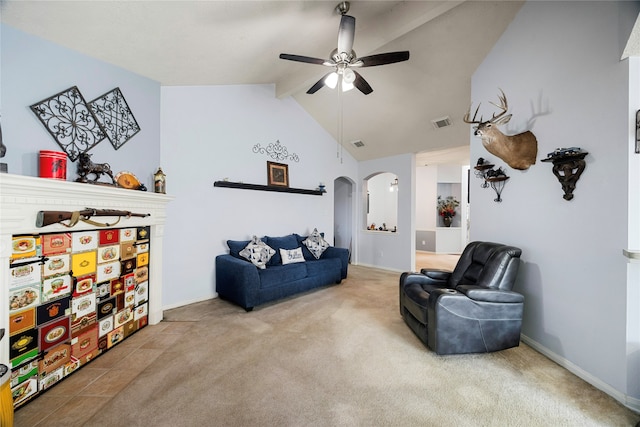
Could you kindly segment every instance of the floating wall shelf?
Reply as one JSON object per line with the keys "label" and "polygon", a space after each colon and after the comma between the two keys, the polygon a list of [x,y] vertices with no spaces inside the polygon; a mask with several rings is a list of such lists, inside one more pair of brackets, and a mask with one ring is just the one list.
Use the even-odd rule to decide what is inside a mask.
{"label": "floating wall shelf", "polygon": [[214,181],[214,187],[219,187],[241,189],[251,190],[266,191],[281,192],[312,195],[317,195],[321,196],[325,191],[294,188],[287,187],[271,186],[252,184],[248,184],[236,182],[222,181]]}

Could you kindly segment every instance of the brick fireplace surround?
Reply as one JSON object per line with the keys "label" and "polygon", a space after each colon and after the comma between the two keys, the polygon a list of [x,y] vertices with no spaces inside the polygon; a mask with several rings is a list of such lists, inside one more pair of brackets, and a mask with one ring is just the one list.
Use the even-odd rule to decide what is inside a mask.
{"label": "brick fireplace surround", "polygon": [[[109,186],[95,185],[1,173],[0,178],[0,303],[0,328],[8,329],[9,317],[7,302],[9,297],[8,289],[9,261],[11,254],[12,234],[22,234],[64,232],[92,229],[97,227],[80,222],[71,229],[59,224],[39,228],[35,226],[37,212],[42,210],[63,211],[77,211],[87,208],[123,210],[138,213],[149,213],[150,217],[123,217],[115,227],[133,227],[150,226],[151,241],[150,252],[151,258],[149,276],[149,324],[158,324],[162,319],[162,247],[167,204],[174,198],[163,194],[116,188]],[[0,341],[0,363],[10,366],[8,336]],[[101,222],[115,223],[116,217],[95,218]]]}

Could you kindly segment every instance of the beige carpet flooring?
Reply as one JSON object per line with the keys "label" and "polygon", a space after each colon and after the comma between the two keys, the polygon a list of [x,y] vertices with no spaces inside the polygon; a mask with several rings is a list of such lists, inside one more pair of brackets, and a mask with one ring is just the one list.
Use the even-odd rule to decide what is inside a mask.
{"label": "beige carpet flooring", "polygon": [[141,330],[16,413],[16,426],[327,426],[635,426],[639,416],[527,346],[489,354],[438,357],[423,346],[404,323],[398,311],[398,273],[350,265],[349,276],[341,285],[325,288],[257,308],[249,313],[219,298],[165,312],[165,321]]}

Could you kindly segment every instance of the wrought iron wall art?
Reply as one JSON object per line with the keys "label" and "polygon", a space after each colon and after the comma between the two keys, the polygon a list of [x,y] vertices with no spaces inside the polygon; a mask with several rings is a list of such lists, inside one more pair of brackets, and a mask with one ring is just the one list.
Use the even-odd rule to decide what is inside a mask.
{"label": "wrought iron wall art", "polygon": [[30,106],[31,109],[62,149],[68,156],[71,161],[75,161],[80,153],[84,153],[102,141],[107,135],[89,108],[84,98],[76,86],[68,89]]}
{"label": "wrought iron wall art", "polygon": [[580,177],[586,166],[584,159],[588,152],[584,151],[578,147],[572,147],[568,148],[559,148],[548,154],[546,159],[542,159],[543,162],[553,162],[553,172],[561,184],[564,193],[563,198],[568,201],[573,199],[573,192]]}
{"label": "wrought iron wall art", "polygon": [[[4,157],[6,153],[6,147],[3,143],[2,136],[1,124],[0,126],[0,158]],[[0,173],[6,173],[8,172],[8,168],[6,163],[4,163],[0,162]]]}
{"label": "wrought iron wall art", "polygon": [[475,176],[482,179],[481,188],[487,188],[489,185],[485,179],[485,174],[486,176],[487,171],[494,167],[494,165],[486,161],[482,158],[479,158],[477,162],[476,166],[474,166],[475,171],[474,172]]}
{"label": "wrought iron wall art", "polygon": [[263,147],[258,143],[254,145],[252,151],[257,154],[265,154],[272,159],[280,161],[287,160],[299,162],[299,156],[295,153],[289,154],[287,147],[282,145],[278,139],[275,143],[271,143],[265,147]]}
{"label": "wrought iron wall art", "polygon": [[635,149],[635,153],[640,153],[640,111],[639,109],[636,113],[636,134]]}
{"label": "wrought iron wall art", "polygon": [[497,197],[493,200],[496,202],[502,202],[501,195],[503,189],[506,182],[509,178],[504,172],[500,166],[497,170],[491,169],[487,171],[485,175],[485,179],[491,187],[495,192]]}
{"label": "wrought iron wall art", "polygon": [[116,88],[89,102],[89,105],[96,118],[101,125],[114,148],[117,150],[141,130],[126,101],[120,89]]}

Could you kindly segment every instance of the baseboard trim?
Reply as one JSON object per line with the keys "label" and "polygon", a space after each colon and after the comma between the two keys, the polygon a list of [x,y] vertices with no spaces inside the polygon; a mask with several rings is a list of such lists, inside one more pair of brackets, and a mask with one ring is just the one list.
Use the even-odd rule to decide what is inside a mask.
{"label": "baseboard trim", "polygon": [[201,298],[198,298],[193,300],[181,301],[181,302],[165,306],[162,307],[163,311],[181,307],[188,305],[197,303],[216,298],[218,297],[217,291],[212,294]]}
{"label": "baseboard trim", "polygon": [[521,334],[521,341],[523,342],[559,365],[603,392],[607,394],[628,408],[636,412],[640,412],[640,399],[629,396],[615,389],[598,378],[592,375],[563,357],[557,354],[524,334]]}
{"label": "baseboard trim", "polygon": [[394,272],[401,273],[407,271],[407,270],[394,269],[392,268],[384,267],[376,265],[372,265],[364,263],[352,263],[352,265],[356,265],[358,266],[376,269]]}

